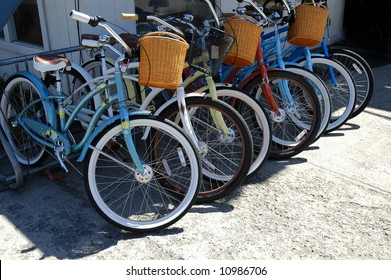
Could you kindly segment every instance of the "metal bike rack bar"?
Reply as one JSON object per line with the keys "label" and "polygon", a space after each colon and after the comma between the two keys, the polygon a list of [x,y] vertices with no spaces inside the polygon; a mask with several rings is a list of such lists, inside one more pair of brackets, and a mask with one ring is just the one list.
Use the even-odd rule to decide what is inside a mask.
{"label": "metal bike rack bar", "polygon": [[[15,189],[23,185],[24,177],[30,174],[38,172],[58,164],[56,161],[52,161],[45,164],[39,167],[32,168],[28,168],[28,170],[24,170],[17,160],[14,152],[9,142],[3,127],[0,124],[0,136],[1,146],[3,147],[5,154],[10,162],[12,171],[11,174],[4,174],[0,173],[0,182],[1,182],[11,188]],[[60,49],[23,56],[0,60],[0,67],[7,65],[16,64],[16,69],[19,70],[19,64],[23,63],[27,72],[29,69],[28,62],[32,60],[34,56],[39,55],[64,55],[68,53],[77,52],[86,49],[82,46],[76,46],[72,47]],[[3,118],[3,112],[0,112],[0,117]]]}

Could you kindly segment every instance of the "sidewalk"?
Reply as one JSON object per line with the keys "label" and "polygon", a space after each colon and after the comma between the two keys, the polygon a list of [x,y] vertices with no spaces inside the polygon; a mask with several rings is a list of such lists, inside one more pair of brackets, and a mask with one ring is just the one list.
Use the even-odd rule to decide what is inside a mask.
{"label": "sidewalk", "polygon": [[88,201],[80,175],[73,171],[64,181],[52,182],[42,173],[27,178],[26,186],[16,191],[8,191],[1,186],[0,199],[0,259],[195,259],[384,259],[391,260],[391,59],[371,55],[369,63],[373,65],[376,82],[375,94],[368,108],[340,129],[318,140],[311,148],[290,160],[282,161],[268,161],[262,170],[236,193],[219,202],[194,206],[186,216],[171,227],[161,232],[149,235],[140,235],[120,231],[101,218]]}

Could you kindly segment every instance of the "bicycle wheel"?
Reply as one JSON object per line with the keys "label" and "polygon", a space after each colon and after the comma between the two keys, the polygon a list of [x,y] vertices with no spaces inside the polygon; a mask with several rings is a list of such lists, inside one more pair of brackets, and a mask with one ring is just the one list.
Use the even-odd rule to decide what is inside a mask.
{"label": "bicycle wheel", "polygon": [[[10,144],[15,153],[17,160],[23,165],[32,166],[39,165],[47,159],[48,155],[45,151],[44,147],[39,144],[28,134],[24,130],[21,126],[17,124],[16,117],[29,104],[43,97],[36,86],[31,80],[24,76],[16,75],[9,79],[6,84],[1,99],[1,112],[3,115],[1,118],[1,124],[6,134]],[[38,102],[24,113],[26,117],[33,118],[47,124],[47,110],[44,102]]]}
{"label": "bicycle wheel", "polygon": [[[356,93],[355,85],[352,76],[342,64],[334,60],[323,57],[313,57],[311,59],[313,71],[316,74],[323,80],[329,90],[332,109],[330,123],[325,132],[330,132],[342,126],[350,117],[355,107]],[[306,62],[302,61],[298,63],[304,67]]]}
{"label": "bicycle wheel", "polygon": [[[254,77],[244,88],[246,92],[256,97],[268,112],[272,131],[272,143],[269,158],[274,159],[286,159],[296,155],[301,152],[313,143],[319,129],[321,121],[320,107],[318,98],[315,92],[311,86],[306,80],[295,74],[287,71],[279,70],[268,70],[269,83],[271,88],[271,93],[279,108],[279,116],[270,107],[262,90],[262,86],[264,82],[263,77],[259,76]],[[293,102],[285,98],[289,90]]]}
{"label": "bicycle wheel", "polygon": [[340,62],[348,69],[352,76],[356,86],[356,102],[354,110],[350,118],[354,117],[361,113],[368,105],[373,95],[374,91],[374,77],[373,72],[371,68],[364,58],[358,54],[350,50],[344,49],[332,49],[330,52],[330,56],[334,59]]}
{"label": "bicycle wheel", "polygon": [[301,67],[292,65],[286,65],[285,70],[299,75],[306,79],[311,85],[314,89],[318,97],[320,105],[321,113],[321,122],[319,130],[316,137],[314,141],[317,141],[325,132],[330,122],[331,114],[331,104],[330,95],[326,86],[324,82],[316,75],[310,71]]}
{"label": "bicycle wheel", "polygon": [[269,119],[266,112],[258,100],[242,91],[226,87],[217,86],[217,94],[218,98],[233,107],[242,116],[250,130],[251,135],[253,142],[253,154],[251,167],[247,176],[250,177],[256,174],[261,168],[269,156],[272,137],[271,127]]}
{"label": "bicycle wheel", "polygon": [[[92,143],[85,162],[85,184],[88,195],[93,205],[102,216],[111,223],[123,229],[138,232],[148,232],[160,230],[174,223],[186,214],[196,199],[199,190],[201,175],[201,164],[195,148],[187,136],[183,133],[179,127],[168,121],[154,116],[130,116],[130,123],[131,134],[138,156],[143,164],[145,175],[137,171],[125,143],[120,120],[109,126],[100,133]],[[162,179],[166,184],[161,184]]]}
{"label": "bicycle wheel", "polygon": [[[189,112],[191,124],[199,141],[198,145],[201,158],[202,166],[203,180],[197,200],[199,202],[207,202],[222,198],[230,193],[239,187],[246,177],[250,169],[253,150],[253,146],[250,131],[242,117],[230,106],[219,100],[214,100],[208,97],[187,97],[186,100],[187,109]],[[170,105],[162,111],[159,115],[170,120],[176,120],[179,114],[177,102]],[[223,120],[229,131],[230,135],[227,135],[217,127],[211,114],[217,111],[222,114]]]}

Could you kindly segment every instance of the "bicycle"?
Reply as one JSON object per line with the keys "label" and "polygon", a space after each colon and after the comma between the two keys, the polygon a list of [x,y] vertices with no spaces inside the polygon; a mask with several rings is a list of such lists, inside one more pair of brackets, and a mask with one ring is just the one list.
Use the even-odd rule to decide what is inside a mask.
{"label": "bicycle", "polygon": [[[298,154],[312,144],[319,130],[321,118],[319,101],[313,89],[309,83],[296,74],[278,69],[267,69],[264,64],[261,47],[258,41],[256,46],[255,61],[251,57],[247,66],[243,68],[241,65],[235,66],[235,65],[223,67],[220,77],[222,81],[233,84],[241,88],[261,101],[268,113],[272,124],[272,140],[273,142],[269,158],[276,159],[285,159]],[[238,7],[236,12],[250,22],[255,22],[255,20],[244,16],[246,9]],[[259,8],[250,0],[239,1],[252,5],[267,21],[267,18]],[[236,37],[242,34],[235,33]]]}
{"label": "bicycle", "polygon": [[[309,47],[298,46],[294,45],[290,45],[283,49],[281,55],[287,63],[295,63],[315,73],[326,85],[330,94],[332,110],[329,124],[325,132],[330,132],[342,126],[350,117],[354,108],[356,100],[356,87],[353,79],[351,75],[343,65],[337,61],[331,59],[321,54],[312,52]],[[264,42],[264,50],[267,55],[270,55],[274,48],[274,43]],[[289,27],[287,26],[277,29],[280,35],[288,31]],[[287,36],[280,36],[280,45],[287,41]],[[270,37],[265,34],[265,38]],[[282,1],[286,4],[286,0]]]}
{"label": "bicycle", "polygon": [[[261,45],[266,65],[271,68],[277,67],[284,70],[297,74],[304,78],[309,82],[316,92],[320,103],[321,113],[321,125],[314,141],[318,140],[325,132],[329,124],[331,116],[331,102],[328,89],[325,84],[320,78],[320,77],[308,70],[302,67],[297,64],[284,61],[282,54],[282,48],[280,35],[278,26],[283,26],[291,20],[292,15],[291,6],[286,2],[279,5],[272,5],[269,9],[264,8],[263,12],[268,15],[269,26],[272,25],[273,29],[271,32],[262,34],[262,41]],[[283,15],[283,10],[287,11],[287,15]],[[271,63],[269,57],[273,56],[273,60]],[[264,3],[267,7],[269,2],[268,1]],[[255,13],[251,16],[256,17]]]}
{"label": "bicycle", "polygon": [[[374,76],[371,68],[365,59],[353,50],[330,45],[328,33],[330,22],[327,22],[325,35],[324,35],[320,44],[320,48],[312,49],[311,52],[317,52],[325,57],[333,59],[333,60],[341,63],[350,73],[356,87],[356,100],[353,112],[348,118],[352,118],[361,113],[368,105],[373,95],[374,89]],[[279,31],[279,33],[283,33],[287,31],[289,27],[282,27]],[[265,35],[265,37],[269,37],[269,35]]]}
{"label": "bicycle", "polygon": [[[1,123],[19,160],[25,163],[37,163],[42,159],[45,149],[53,151],[62,168],[67,171],[65,163],[69,155],[79,154],[77,162],[84,162],[84,181],[88,196],[96,210],[109,222],[122,229],[138,232],[148,232],[160,230],[173,224],[185,215],[196,200],[201,180],[201,165],[196,148],[186,134],[177,126],[167,120],[151,115],[149,111],[128,111],[123,88],[120,66],[132,56],[132,51],[101,17],[92,17],[76,11],[71,11],[71,17],[76,20],[103,28],[125,47],[126,53],[118,58],[115,63],[115,79],[102,84],[81,97],[71,111],[67,111],[67,104],[72,102],[73,96],[61,92],[60,71],[70,65],[66,58],[38,56],[34,57],[34,67],[42,73],[54,72],[57,78],[57,95],[52,95],[40,79],[28,72],[18,72],[8,79],[1,101],[1,108],[5,115],[5,120]],[[116,92],[100,106],[93,115],[86,130],[82,132],[80,142],[72,133],[72,124],[78,122],[77,117],[96,95],[103,94],[105,90],[114,88]],[[101,117],[113,103],[117,106],[119,113],[106,119],[100,124]],[[22,138],[27,142],[19,143]]]}

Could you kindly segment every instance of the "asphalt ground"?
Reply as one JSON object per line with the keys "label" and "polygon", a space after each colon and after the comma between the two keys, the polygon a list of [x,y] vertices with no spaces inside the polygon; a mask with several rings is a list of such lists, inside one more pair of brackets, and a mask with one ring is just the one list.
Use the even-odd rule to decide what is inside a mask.
{"label": "asphalt ground", "polygon": [[244,184],[238,191],[222,200],[207,204],[194,206],[186,216],[169,228],[153,234],[139,234],[124,232],[109,224],[94,210],[87,197],[81,176],[72,170],[63,181],[50,181],[43,171],[25,176],[25,185],[15,191],[0,185],[0,260],[50,260],[54,259],[87,260],[245,260],[253,259],[274,260],[391,260],[391,59],[382,55],[364,54],[373,68],[376,82],[375,94],[367,109],[338,130],[320,139],[300,155],[284,161],[268,161],[260,172]]}

